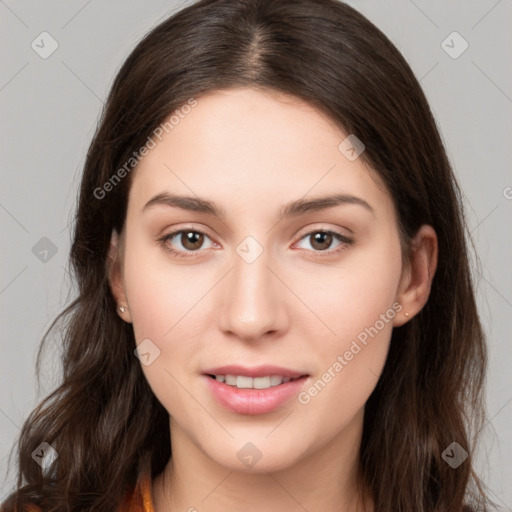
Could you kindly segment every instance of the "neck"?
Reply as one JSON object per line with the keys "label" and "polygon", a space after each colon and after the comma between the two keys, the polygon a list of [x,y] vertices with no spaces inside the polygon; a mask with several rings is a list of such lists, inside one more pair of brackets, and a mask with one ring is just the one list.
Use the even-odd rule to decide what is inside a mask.
{"label": "neck", "polygon": [[361,498],[358,491],[357,472],[362,428],[363,410],[338,436],[319,449],[302,457],[286,468],[277,470],[241,471],[220,465],[199,448],[171,418],[171,436],[172,456],[165,469],[153,482],[153,502],[157,512],[185,511],[194,512],[234,512],[242,509],[247,512],[259,512],[271,510],[275,512],[305,511],[312,512],[351,512],[372,511],[373,507],[369,497]]}

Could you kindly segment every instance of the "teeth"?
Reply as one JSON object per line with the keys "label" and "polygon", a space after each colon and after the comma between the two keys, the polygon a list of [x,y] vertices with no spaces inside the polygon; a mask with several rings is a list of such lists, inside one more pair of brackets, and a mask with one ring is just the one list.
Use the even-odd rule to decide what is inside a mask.
{"label": "teeth", "polygon": [[290,382],[292,379],[288,377],[284,377],[276,375],[252,378],[247,376],[225,375],[214,375],[216,381],[229,385],[234,386],[240,389],[266,389],[280,385],[280,384]]}
{"label": "teeth", "polygon": [[253,388],[253,378],[244,376],[237,376],[236,379],[236,387],[239,388]]}
{"label": "teeth", "polygon": [[225,383],[229,385],[232,385],[236,386],[237,381],[237,377],[233,375],[226,375],[225,378]]}
{"label": "teeth", "polygon": [[253,387],[256,389],[266,389],[270,387],[271,387],[271,377],[266,376],[268,377],[262,377],[254,378],[253,381]]}
{"label": "teeth", "polygon": [[270,379],[270,385],[273,386],[279,385],[281,384],[283,380],[282,377],[278,376],[271,376]]}

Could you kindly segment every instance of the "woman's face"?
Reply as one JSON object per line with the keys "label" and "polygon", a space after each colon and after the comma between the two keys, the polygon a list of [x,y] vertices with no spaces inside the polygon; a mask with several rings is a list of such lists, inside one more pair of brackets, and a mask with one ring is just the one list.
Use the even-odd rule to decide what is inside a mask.
{"label": "woman's face", "polygon": [[132,323],[143,370],[155,395],[170,414],[172,442],[178,439],[209,460],[233,469],[251,471],[284,469],[312,454],[337,446],[351,432],[359,436],[365,403],[383,370],[393,326],[404,322],[402,307],[397,301],[402,270],[397,220],[390,195],[378,184],[355,150],[351,152],[349,136],[311,106],[291,97],[242,88],[215,92],[197,99],[197,105],[179,118],[134,171],[122,244],[121,294],[129,310],[123,317]]}

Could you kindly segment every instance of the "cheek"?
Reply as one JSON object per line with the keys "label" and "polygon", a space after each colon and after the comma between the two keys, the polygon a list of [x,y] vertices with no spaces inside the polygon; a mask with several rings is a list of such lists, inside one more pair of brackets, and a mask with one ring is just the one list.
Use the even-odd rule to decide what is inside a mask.
{"label": "cheek", "polygon": [[315,425],[322,425],[321,433],[314,434],[318,443],[328,440],[349,425],[356,416],[364,407],[369,397],[375,388],[385,364],[392,332],[392,321],[397,311],[391,304],[382,297],[378,299],[369,296],[365,307],[350,313],[350,308],[337,308],[338,316],[332,318],[332,324],[336,337],[324,336],[314,348],[318,362],[316,366],[318,370],[306,388],[302,390],[297,399],[303,412],[301,416],[304,422],[305,430],[315,431]]}
{"label": "cheek", "polygon": [[[314,351],[318,359],[320,372],[299,400],[304,405],[312,403],[317,411],[329,411],[334,404],[343,404],[342,408],[334,415],[326,417],[324,421],[342,421],[342,417],[349,417],[362,407],[373,390],[385,363],[393,327],[393,320],[402,307],[395,299],[401,272],[401,255],[399,242],[390,237],[387,242],[380,244],[378,250],[362,252],[332,275],[331,282],[318,286],[308,298],[308,304],[325,323],[321,340],[316,336]],[[315,341],[312,325],[310,336]]]}
{"label": "cheek", "polygon": [[210,320],[207,325],[212,328],[211,319],[205,309],[209,303],[206,294],[215,282],[214,276],[209,276],[208,272],[200,272],[192,265],[171,264],[163,250],[150,249],[142,243],[138,244],[134,242],[131,247],[127,245],[124,269],[126,292],[137,345],[148,338],[157,347],[159,354],[154,364],[141,367],[156,395],[165,403],[166,397],[179,396],[179,382],[184,382],[186,376],[197,372],[197,355],[198,343],[204,338],[206,318]]}
{"label": "cheek", "polygon": [[135,335],[137,341],[146,338],[154,339],[155,343],[160,345],[172,337],[173,333],[186,323],[188,312],[195,313],[195,307],[204,292],[204,277],[198,276],[198,272],[193,266],[172,264],[166,256],[164,249],[149,247],[146,242],[137,243],[135,235],[131,246],[127,245],[124,267],[125,284]]}
{"label": "cheek", "polygon": [[[193,371],[194,353],[195,323],[193,319],[202,311],[196,307],[202,291],[193,286],[194,277],[183,267],[174,267],[153,259],[142,251],[138,254],[136,248],[125,258],[125,276],[127,296],[137,345],[148,339],[157,347],[158,355],[150,365],[142,365],[142,369],[148,382],[156,397],[169,412],[179,417],[185,410],[192,414],[196,404],[189,399],[182,386]],[[201,410],[195,411],[200,416]]]}
{"label": "cheek", "polygon": [[[298,292],[303,297],[312,311],[323,321],[325,329],[322,329],[326,352],[332,354],[332,346],[341,349],[351,340],[375,325],[388,336],[391,332],[393,318],[400,307],[396,302],[397,291],[401,273],[401,249],[397,237],[389,236],[389,238],[384,237],[370,249],[359,250],[349,254],[338,267],[322,268],[313,273],[303,270],[295,276]],[[385,314],[385,325],[382,325],[381,315]]]}

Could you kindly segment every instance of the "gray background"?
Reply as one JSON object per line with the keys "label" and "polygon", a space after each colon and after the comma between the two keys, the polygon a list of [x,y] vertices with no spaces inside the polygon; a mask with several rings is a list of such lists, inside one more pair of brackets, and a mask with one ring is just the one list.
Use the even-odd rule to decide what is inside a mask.
{"label": "gray background", "polygon": [[[14,473],[6,475],[9,451],[29,410],[58,383],[59,347],[54,343],[45,360],[40,388],[35,379],[35,352],[44,331],[74,292],[66,269],[70,238],[68,226],[74,206],[81,166],[113,76],[134,45],[152,26],[187,3],[161,0],[123,2],[91,0],[28,1],[0,0],[1,71],[0,75],[1,143],[2,158],[0,200],[1,246],[0,291],[1,330],[0,385],[0,499],[5,496],[13,481]],[[479,306],[489,341],[490,359],[487,394],[488,421],[477,468],[490,487],[492,497],[504,508],[512,509],[512,389],[510,371],[512,360],[511,328],[512,306],[512,231],[510,227],[512,204],[511,142],[512,76],[510,72],[512,4],[510,0],[436,1],[405,0],[355,1],[349,2],[379,26],[401,50],[424,87],[464,193],[468,224],[482,265],[475,270]],[[40,35],[45,30],[59,43],[56,51],[45,60],[30,47],[33,40],[43,50]],[[456,30],[470,46],[456,58],[465,41],[449,34]],[[44,52],[51,48],[49,39],[44,39]]]}

